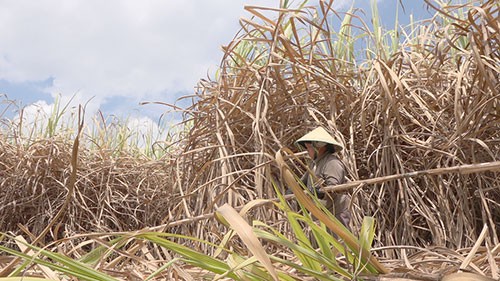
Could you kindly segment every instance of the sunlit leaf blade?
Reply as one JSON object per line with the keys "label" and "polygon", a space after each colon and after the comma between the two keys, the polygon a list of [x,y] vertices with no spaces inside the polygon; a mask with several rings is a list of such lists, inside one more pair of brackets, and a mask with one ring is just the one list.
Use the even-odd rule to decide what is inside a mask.
{"label": "sunlit leaf blade", "polygon": [[239,236],[243,241],[248,248],[262,264],[269,272],[274,280],[278,280],[277,274],[267,254],[260,243],[255,235],[251,226],[232,208],[228,205],[224,205],[216,210],[221,214],[228,222],[232,228]]}
{"label": "sunlit leaf blade", "polygon": [[375,222],[373,218],[373,217],[366,216],[363,218],[363,222],[361,226],[359,237],[360,244],[362,248],[363,248],[367,251],[370,251],[372,243],[375,236]]}
{"label": "sunlit leaf blade", "polygon": [[[25,245],[36,252],[36,254],[32,256],[1,246],[0,245],[0,250],[22,258],[27,261],[46,266],[57,272],[65,273],[71,276],[77,277],[81,280],[100,280],[115,281],[116,279],[110,276],[95,270],[68,257],[27,244]],[[51,260],[59,263],[60,265],[38,258],[38,256],[50,258]]]}
{"label": "sunlit leaf blade", "polygon": [[[151,242],[163,247],[176,253],[184,257],[183,261],[203,269],[219,274],[225,274],[232,269],[224,262],[214,258],[210,256],[196,251],[180,244],[173,242],[154,233],[146,233],[138,236]],[[229,273],[228,276],[232,278],[238,278],[234,273]]]}

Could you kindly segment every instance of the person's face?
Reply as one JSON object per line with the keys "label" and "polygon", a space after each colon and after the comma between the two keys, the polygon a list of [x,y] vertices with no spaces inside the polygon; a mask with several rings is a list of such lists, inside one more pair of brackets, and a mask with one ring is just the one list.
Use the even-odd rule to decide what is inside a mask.
{"label": "person's face", "polygon": [[314,159],[316,155],[315,154],[315,149],[312,143],[308,142],[309,143],[305,143],[306,148],[309,156],[311,159]]}
{"label": "person's face", "polygon": [[309,142],[305,144],[309,157],[313,160],[322,155],[326,152],[326,146],[323,146],[319,148],[316,148],[313,143]]}

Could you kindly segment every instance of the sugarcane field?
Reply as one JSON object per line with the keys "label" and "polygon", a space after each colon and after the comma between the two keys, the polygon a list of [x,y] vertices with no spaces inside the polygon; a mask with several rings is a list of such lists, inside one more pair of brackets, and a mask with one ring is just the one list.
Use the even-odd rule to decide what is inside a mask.
{"label": "sugarcane field", "polygon": [[[179,98],[189,106],[182,107],[159,100],[145,102],[182,116],[176,124],[167,126],[165,138],[145,137],[128,129],[121,120],[101,114],[89,115],[85,104],[70,107],[61,102],[47,119],[30,122],[23,118],[23,108],[5,96],[0,96],[0,281],[127,280],[302,280],[429,281],[500,280],[500,2],[496,0],[446,1],[422,0],[431,17],[405,26],[395,24],[393,30],[382,28],[375,0],[370,11],[333,9],[334,0],[320,1],[281,1],[279,8],[244,5],[247,17],[240,19],[240,30],[220,50],[220,65],[216,76],[200,78],[192,94]],[[339,169],[319,180],[328,166],[331,161]],[[6,111],[16,112],[15,118],[6,118]],[[319,156],[332,152],[331,160]],[[393,1],[403,7],[406,1]]]}

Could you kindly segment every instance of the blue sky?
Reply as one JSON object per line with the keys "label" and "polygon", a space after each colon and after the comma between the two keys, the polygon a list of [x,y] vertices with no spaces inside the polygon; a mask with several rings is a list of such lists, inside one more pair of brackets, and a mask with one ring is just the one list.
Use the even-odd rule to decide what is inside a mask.
{"label": "blue sky", "polygon": [[[198,79],[213,76],[222,57],[220,46],[229,43],[239,29],[239,18],[251,16],[243,9],[244,5],[269,6],[278,6],[280,1],[262,0],[149,0],[145,1],[123,0],[42,0],[29,2],[0,0],[0,32],[2,39],[0,46],[0,94],[4,94],[20,106],[29,108],[34,102],[49,110],[56,97],[61,97],[63,103],[74,96],[74,103],[87,104],[90,113],[100,109],[103,113],[120,116],[141,115],[154,119],[159,117],[166,108],[158,106],[138,106],[142,101],[158,101],[172,103],[179,97],[193,93]],[[393,28],[398,0],[379,0],[378,5],[384,23],[388,28]],[[429,15],[424,8],[424,1],[404,1],[406,14],[400,11],[399,19],[402,24],[408,23],[410,13],[416,14],[417,18]],[[353,3],[370,15],[369,0],[358,0]],[[352,4],[352,0],[335,1],[338,9],[344,9]]]}

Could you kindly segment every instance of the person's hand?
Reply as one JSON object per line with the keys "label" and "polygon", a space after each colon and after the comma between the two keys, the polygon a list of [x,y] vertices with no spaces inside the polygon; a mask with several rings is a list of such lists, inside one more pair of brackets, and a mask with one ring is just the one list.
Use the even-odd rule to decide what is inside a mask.
{"label": "person's hand", "polygon": [[322,184],[323,186],[324,180],[322,179],[320,179],[316,181],[314,185],[314,189],[313,189],[318,199],[323,199],[325,197],[325,193],[321,190]]}
{"label": "person's hand", "polygon": [[317,198],[319,199],[323,199],[325,196],[325,192],[321,190],[321,186],[317,184],[317,185],[314,186],[314,191],[316,195]]}

